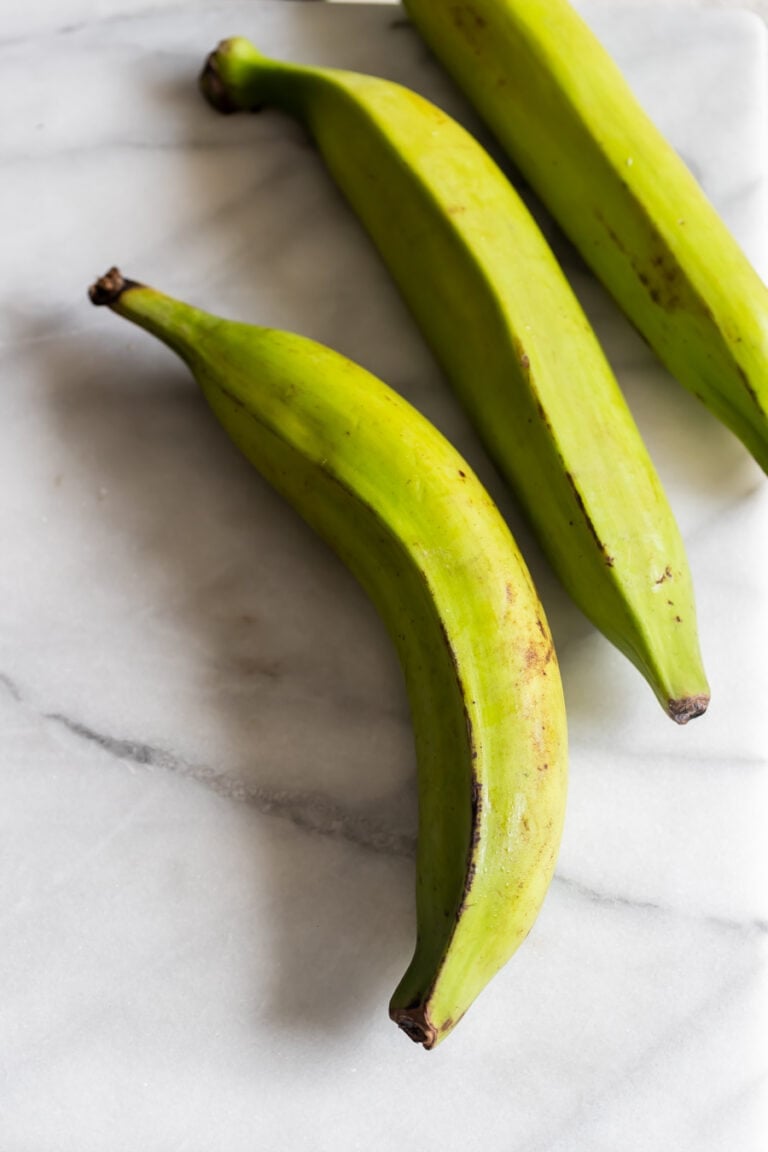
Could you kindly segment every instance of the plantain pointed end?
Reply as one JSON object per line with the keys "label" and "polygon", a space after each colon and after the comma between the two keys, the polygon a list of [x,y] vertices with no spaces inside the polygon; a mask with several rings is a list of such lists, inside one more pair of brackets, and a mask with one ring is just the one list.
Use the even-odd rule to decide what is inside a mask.
{"label": "plantain pointed end", "polygon": [[689,720],[699,717],[706,712],[710,699],[709,693],[667,701],[667,710],[672,719],[681,725],[687,724]]}
{"label": "plantain pointed end", "polygon": [[218,112],[225,115],[232,114],[242,110],[232,98],[222,78],[219,65],[220,53],[226,42],[224,42],[208,56],[198,81],[200,90],[209,105]]}
{"label": "plantain pointed end", "polygon": [[398,1026],[414,1043],[421,1044],[428,1050],[434,1046],[438,1037],[437,1030],[428,1019],[427,1011],[425,1006],[417,1004],[406,1008],[390,1008],[390,1017]]}
{"label": "plantain pointed end", "polygon": [[105,275],[100,278],[89,288],[88,293],[91,302],[97,306],[110,306],[116,303],[120,297],[127,289],[138,286],[137,282],[124,278],[117,267],[112,267]]}

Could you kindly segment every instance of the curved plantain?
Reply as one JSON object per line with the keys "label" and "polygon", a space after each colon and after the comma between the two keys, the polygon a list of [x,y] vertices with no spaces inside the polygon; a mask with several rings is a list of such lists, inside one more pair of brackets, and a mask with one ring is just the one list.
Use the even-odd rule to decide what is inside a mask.
{"label": "curved plantain", "polygon": [[555,571],[582,611],[640,668],[667,712],[681,724],[704,711],[710,698],[699,651],[692,582],[679,532],[641,437],[590,325],[547,244],[518,194],[475,139],[435,106],[398,84],[353,73],[272,62],[242,38],[224,42],[208,61],[200,82],[208,100],[222,111],[276,105],[299,117],[313,135],[331,172],[363,222],[501,471],[508,477]]}
{"label": "curved plantain", "polygon": [[423,37],[473,103],[571,240],[669,370],[742,440],[764,471],[768,471],[768,291],[687,167],[643,111],[611,57],[567,0],[405,0],[405,7]]}
{"label": "curved plantain", "polygon": [[479,992],[527,936],[552,877],[563,822],[566,790],[566,728],[561,682],[549,630],[526,567],[501,516],[470,467],[430,423],[382,382],[335,352],[297,335],[224,321],[123,278],[115,268],[92,287],[90,298],[148,330],[177,352],[193,372],[216,416],[239,448],[266,479],[333,548],[372,597],[399,652],[409,696],[419,769],[419,827],[417,869],[418,938],[414,957],[391,1001],[390,1015],[410,1037],[430,1049],[452,1029]]}

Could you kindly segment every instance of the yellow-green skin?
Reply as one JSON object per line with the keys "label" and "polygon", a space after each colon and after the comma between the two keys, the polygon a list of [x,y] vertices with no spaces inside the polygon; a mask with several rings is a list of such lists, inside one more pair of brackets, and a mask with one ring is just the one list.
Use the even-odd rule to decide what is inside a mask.
{"label": "yellow-green skin", "polygon": [[692,583],[681,537],[651,460],[594,333],[543,236],[517,193],[477,141],[437,107],[405,88],[383,80],[342,71],[295,66],[268,61],[247,41],[237,37],[218,46],[200,80],[207,98],[222,111],[276,105],[298,117],[308,126],[329,168],[368,231],[497,464],[510,481],[556,572],[579,607],[640,668],[666,711],[682,724],[705,710],[710,694],[700,658]]}
{"label": "yellow-green skin", "polygon": [[739,437],[763,469],[768,472],[768,291],[682,160],[643,111],[613,60],[567,0],[407,0],[404,5],[423,37],[472,102],[580,252],[669,370]]}
{"label": "yellow-green skin", "polygon": [[333,351],[296,335],[220,320],[142,286],[126,282],[114,271],[92,288],[92,298],[157,335],[187,362],[214,412],[239,449],[339,555],[369,593],[397,646],[408,689],[419,769],[419,826],[417,872],[418,939],[413,959],[391,1001],[390,1015],[415,1040],[432,1048],[454,1027],[473,1000],[529,933],[551,880],[562,830],[566,793],[566,725],[561,682],[548,626],[527,569],[503,519],[467,463],[425,418],[381,381]]}

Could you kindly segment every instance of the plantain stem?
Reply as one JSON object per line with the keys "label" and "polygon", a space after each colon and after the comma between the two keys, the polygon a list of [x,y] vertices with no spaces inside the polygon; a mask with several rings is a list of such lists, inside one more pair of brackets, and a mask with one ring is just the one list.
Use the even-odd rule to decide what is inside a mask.
{"label": "plantain stem", "polygon": [[88,293],[91,302],[97,306],[112,306],[118,301],[123,293],[129,288],[140,286],[137,282],[124,278],[118,267],[112,267],[89,288]]}

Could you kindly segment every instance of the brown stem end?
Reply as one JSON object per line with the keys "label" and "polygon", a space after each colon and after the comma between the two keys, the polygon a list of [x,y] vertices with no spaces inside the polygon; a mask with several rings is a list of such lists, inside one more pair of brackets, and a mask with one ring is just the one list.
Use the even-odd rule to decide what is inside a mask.
{"label": "brown stem end", "polygon": [[434,1046],[438,1037],[437,1030],[428,1018],[426,1007],[422,1005],[414,1005],[406,1008],[390,1008],[390,1017],[398,1026],[414,1043],[421,1044],[428,1050]]}
{"label": "brown stem end", "polygon": [[231,97],[221,76],[219,66],[219,57],[220,47],[208,56],[198,81],[200,90],[207,102],[218,112],[225,115],[232,114],[242,110]]}
{"label": "brown stem end", "polygon": [[140,286],[135,281],[124,278],[118,268],[112,267],[107,273],[100,278],[89,288],[88,293],[91,302],[97,306],[111,306],[117,302],[121,296],[127,289]]}
{"label": "brown stem end", "polygon": [[670,699],[667,704],[668,713],[678,724],[683,725],[687,724],[689,720],[699,717],[706,712],[710,699],[708,693],[674,700]]}

